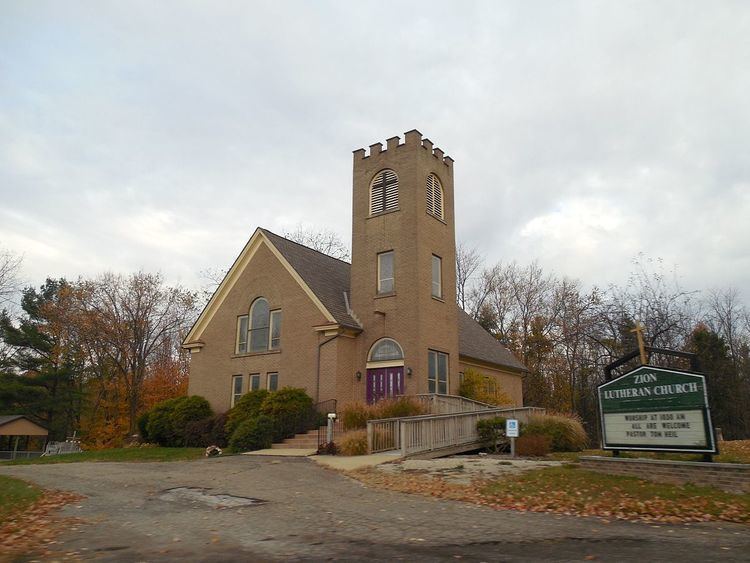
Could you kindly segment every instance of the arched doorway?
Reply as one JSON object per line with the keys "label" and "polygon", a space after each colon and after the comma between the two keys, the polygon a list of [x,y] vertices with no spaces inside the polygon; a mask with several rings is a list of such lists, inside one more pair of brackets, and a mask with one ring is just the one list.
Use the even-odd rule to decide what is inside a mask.
{"label": "arched doorway", "polygon": [[367,368],[367,403],[371,404],[385,398],[391,398],[402,395],[404,391],[404,362],[402,349],[396,341],[390,338],[382,338],[373,344],[368,355]]}

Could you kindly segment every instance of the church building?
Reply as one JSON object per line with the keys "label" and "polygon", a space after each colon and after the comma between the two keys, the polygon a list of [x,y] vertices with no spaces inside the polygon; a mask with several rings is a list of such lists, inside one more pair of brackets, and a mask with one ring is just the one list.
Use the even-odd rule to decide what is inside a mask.
{"label": "church building", "polygon": [[260,228],[256,229],[182,344],[191,352],[189,393],[206,397],[216,412],[226,411],[246,391],[262,388],[273,390],[288,386],[304,388],[316,402],[337,399],[340,404],[352,401],[373,402],[386,397],[430,393],[457,394],[464,371],[470,368],[486,376],[489,383],[509,396],[516,406],[523,406],[522,379],[527,369],[502,345],[456,305],[455,235],[453,161],[416,130],[388,139],[385,149],[380,142],[354,152],[351,265]]}

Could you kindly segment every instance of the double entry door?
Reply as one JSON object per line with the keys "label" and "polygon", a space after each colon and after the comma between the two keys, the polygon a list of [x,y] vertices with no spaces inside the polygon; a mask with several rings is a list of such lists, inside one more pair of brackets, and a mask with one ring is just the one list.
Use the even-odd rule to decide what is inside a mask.
{"label": "double entry door", "polygon": [[402,395],[404,391],[404,366],[398,366],[396,367],[376,368],[367,370],[367,403],[370,404],[374,403],[381,399],[394,397]]}

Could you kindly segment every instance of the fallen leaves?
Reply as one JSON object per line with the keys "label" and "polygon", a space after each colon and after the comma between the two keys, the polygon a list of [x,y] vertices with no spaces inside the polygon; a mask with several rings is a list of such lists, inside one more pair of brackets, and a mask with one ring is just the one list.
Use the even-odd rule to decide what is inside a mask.
{"label": "fallen leaves", "polygon": [[469,502],[496,509],[554,513],[563,515],[592,516],[607,519],[615,519],[674,524],[688,522],[723,521],[745,523],[750,522],[750,495],[731,495],[720,491],[689,489],[677,486],[650,483],[630,478],[607,479],[582,470],[572,469],[538,471],[531,475],[505,478],[501,480],[476,479],[469,484],[447,482],[442,476],[432,476],[425,473],[390,473],[371,468],[349,474],[367,485],[396,491]]}
{"label": "fallen leaves", "polygon": [[38,551],[45,551],[47,547],[53,544],[57,535],[67,527],[75,528],[80,521],[75,518],[59,518],[52,513],[68,504],[77,501],[85,497],[71,493],[59,491],[45,491],[42,497],[26,509],[9,516],[0,527],[0,552],[5,554],[18,553],[28,553]]}

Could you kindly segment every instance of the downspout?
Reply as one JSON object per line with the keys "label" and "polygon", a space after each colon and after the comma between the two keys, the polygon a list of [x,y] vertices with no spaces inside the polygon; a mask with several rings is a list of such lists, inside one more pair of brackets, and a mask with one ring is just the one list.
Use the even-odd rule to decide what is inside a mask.
{"label": "downspout", "polygon": [[316,388],[316,403],[320,403],[320,388],[321,354],[321,350],[324,345],[334,340],[340,336],[340,334],[337,334],[329,338],[318,344],[317,357],[317,365]]}

